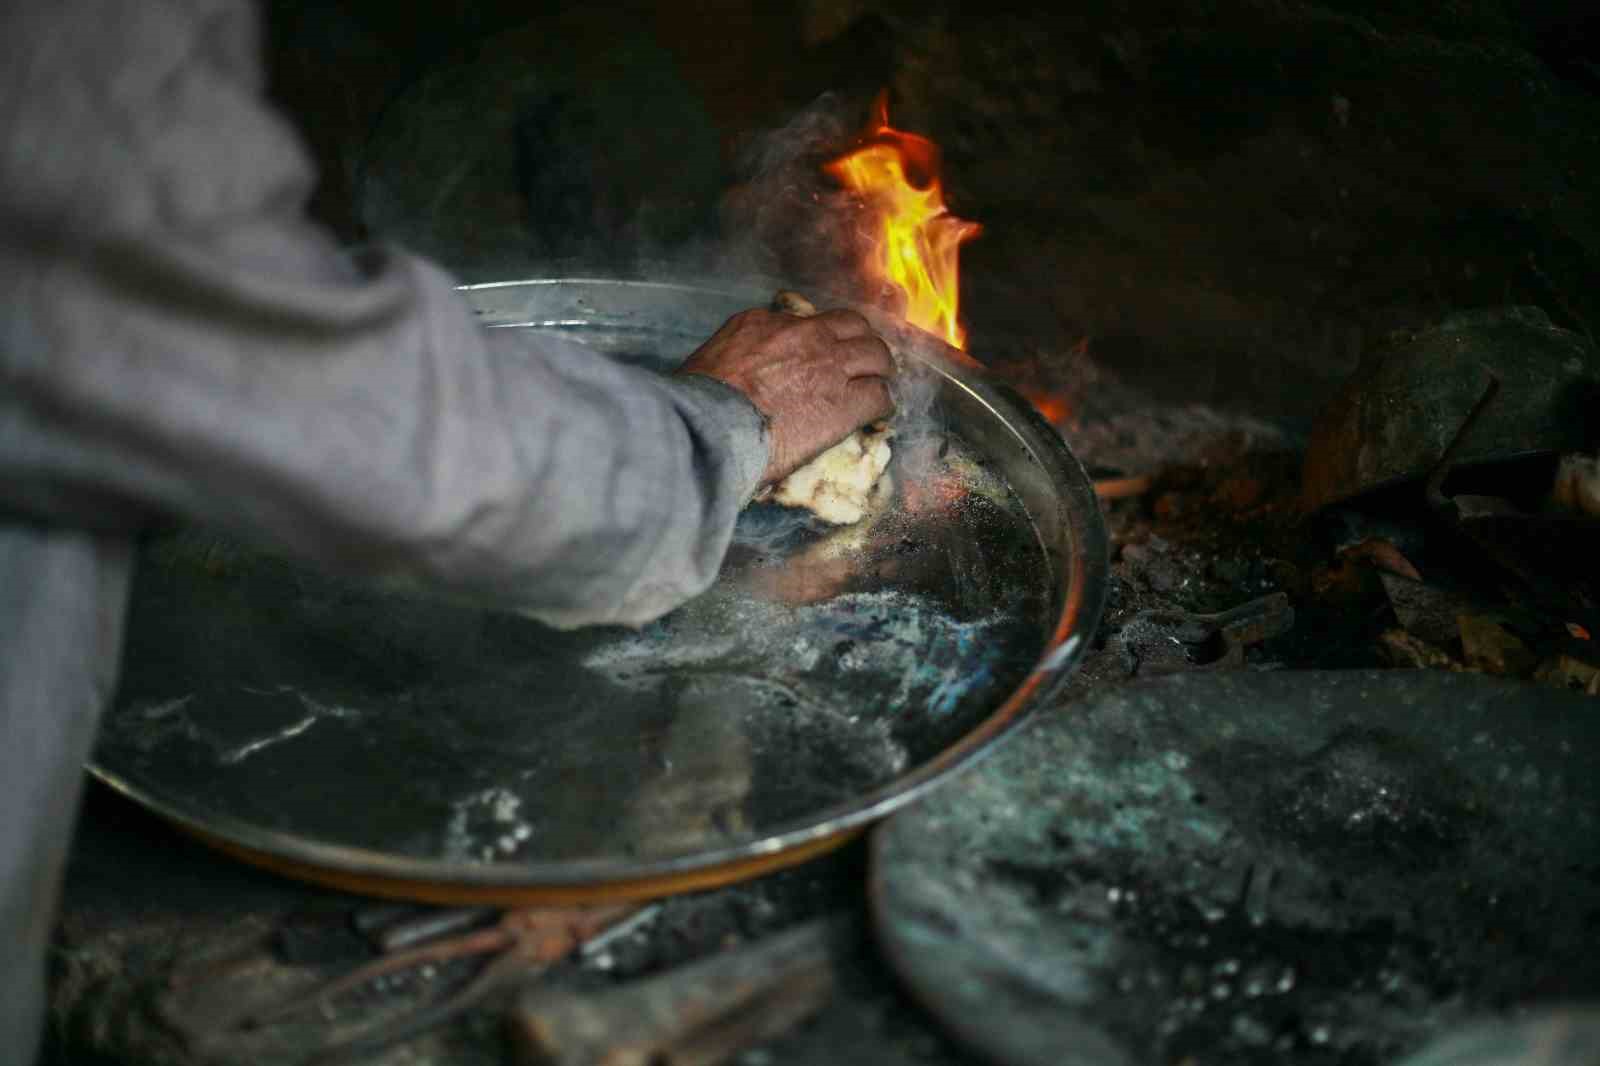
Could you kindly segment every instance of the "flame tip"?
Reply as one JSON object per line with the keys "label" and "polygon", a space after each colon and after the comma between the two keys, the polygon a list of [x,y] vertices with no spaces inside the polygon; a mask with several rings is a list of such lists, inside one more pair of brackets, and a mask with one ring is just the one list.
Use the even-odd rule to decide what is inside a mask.
{"label": "flame tip", "polygon": [[[966,336],[958,321],[958,246],[982,232],[979,224],[958,218],[945,207],[939,173],[939,149],[930,139],[890,127],[887,112],[887,89],[874,102],[875,124],[869,128],[858,147],[825,165],[825,170],[865,198],[867,206],[878,211],[880,226],[877,272],[904,296],[904,316],[909,323],[944,338],[952,347],[964,348]],[[914,170],[921,183],[907,173]]]}
{"label": "flame tip", "polygon": [[872,106],[872,129],[881,130],[890,128],[888,110],[888,102],[889,92],[888,88],[883,88],[877,93]]}

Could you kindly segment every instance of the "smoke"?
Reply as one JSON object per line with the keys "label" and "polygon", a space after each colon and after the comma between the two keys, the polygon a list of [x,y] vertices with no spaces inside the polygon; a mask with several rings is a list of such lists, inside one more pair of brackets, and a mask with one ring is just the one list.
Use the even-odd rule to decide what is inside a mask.
{"label": "smoke", "polygon": [[[943,345],[925,343],[920,331],[908,326],[893,330],[879,322],[875,322],[896,357],[898,372],[889,385],[897,409],[892,421],[898,437],[903,439],[915,431],[930,428],[924,424],[930,420],[943,378],[935,369],[938,359],[934,349]],[[931,428],[943,429],[942,423]]]}
{"label": "smoke", "polygon": [[860,266],[870,249],[862,205],[823,173],[824,164],[849,149],[864,121],[866,108],[848,104],[831,92],[818,98],[780,127],[748,138],[734,164],[734,182],[720,204],[719,273],[777,277],[802,290],[819,305],[869,302]]}
{"label": "smoke", "polygon": [[[864,310],[896,351],[900,372],[890,386],[897,406],[894,427],[902,438],[927,418],[941,378],[910,352],[944,348],[938,341],[922,346],[902,320],[903,299],[893,287],[875,280],[869,264],[878,252],[879,223],[861,200],[824,171],[825,165],[855,147],[872,114],[871,99],[862,94],[824,93],[775,128],[748,135],[733,155],[726,187],[710,212],[716,221],[688,239],[680,228],[639,218],[612,217],[623,203],[636,214],[649,214],[653,199],[704,187],[703,177],[644,195],[637,186],[663,180],[651,167],[618,166],[615,130],[622,127],[639,137],[639,127],[614,113],[627,108],[615,103],[603,117],[596,102],[533,82],[523,85],[513,133],[518,192],[529,207],[520,227],[531,248],[541,249],[550,261],[521,268],[533,275],[587,261],[604,272],[728,281],[741,287],[761,278],[801,292],[820,308],[848,306]],[[706,150],[705,138],[691,138],[682,146],[698,157]],[[607,250],[602,258],[592,251],[597,245]]]}

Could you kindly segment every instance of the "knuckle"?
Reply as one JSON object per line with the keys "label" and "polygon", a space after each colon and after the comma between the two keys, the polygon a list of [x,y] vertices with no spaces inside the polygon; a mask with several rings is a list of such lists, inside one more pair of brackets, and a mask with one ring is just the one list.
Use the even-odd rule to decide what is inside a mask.
{"label": "knuckle", "polygon": [[732,321],[742,326],[759,326],[767,323],[777,317],[775,313],[763,308],[750,308],[739,312],[734,315]]}
{"label": "knuckle", "polygon": [[851,343],[851,355],[860,361],[864,366],[871,368],[885,377],[894,370],[894,363],[888,346],[879,338],[874,336],[859,338]]}
{"label": "knuckle", "polygon": [[813,317],[800,320],[795,324],[795,328],[806,336],[819,341],[832,341],[834,334],[828,322],[818,317]]}

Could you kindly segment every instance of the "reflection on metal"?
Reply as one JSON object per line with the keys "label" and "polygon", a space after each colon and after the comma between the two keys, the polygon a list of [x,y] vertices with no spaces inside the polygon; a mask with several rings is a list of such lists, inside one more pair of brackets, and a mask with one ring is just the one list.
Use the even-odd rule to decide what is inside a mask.
{"label": "reflection on metal", "polygon": [[[1106,572],[1104,532],[1090,484],[1054,430],[1014,395],[907,334],[895,343],[930,381],[928,410],[902,429],[890,505],[854,528],[824,529],[773,506],[747,511],[717,585],[705,596],[641,631],[602,627],[563,633],[507,614],[410,598],[325,576],[199,530],[148,544],[134,591],[123,685],[90,768],[103,780],[233,854],[292,874],[371,893],[448,902],[566,902],[687,890],[775,868],[821,851],[925,791],[1013,728],[1070,668],[1099,616]],[[486,325],[556,323],[533,331],[575,339],[628,362],[670,369],[735,310],[764,303],[772,290],[565,278],[466,289]]]}

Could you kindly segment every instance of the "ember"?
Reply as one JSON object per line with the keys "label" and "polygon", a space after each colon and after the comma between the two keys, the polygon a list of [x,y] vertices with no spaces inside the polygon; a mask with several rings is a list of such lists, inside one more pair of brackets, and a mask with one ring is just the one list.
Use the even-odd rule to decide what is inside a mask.
{"label": "ember", "polygon": [[1052,424],[1061,425],[1071,416],[1071,406],[1062,396],[1040,389],[1026,388],[1020,390],[1023,396]]}

